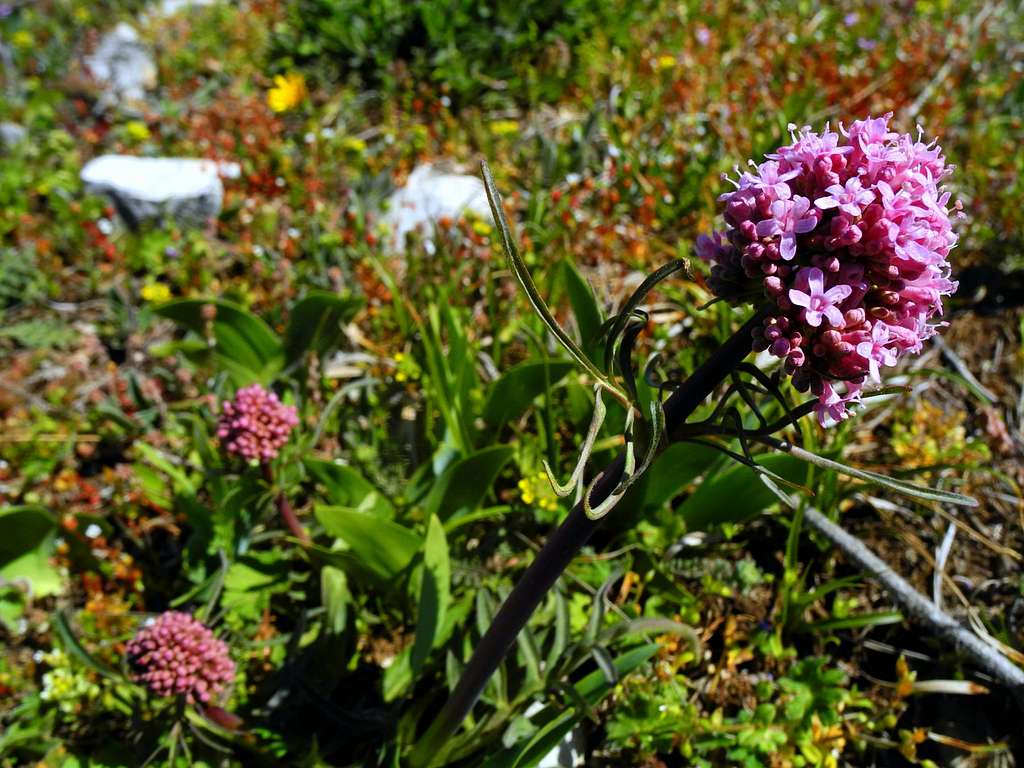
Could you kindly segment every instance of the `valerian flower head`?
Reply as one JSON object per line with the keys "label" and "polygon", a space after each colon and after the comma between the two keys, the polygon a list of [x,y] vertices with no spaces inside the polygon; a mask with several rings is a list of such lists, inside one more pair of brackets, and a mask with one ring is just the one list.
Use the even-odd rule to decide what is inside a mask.
{"label": "valerian flower head", "polygon": [[780,357],[796,388],[817,395],[819,421],[845,419],[848,404],[858,402],[865,380],[881,381],[881,368],[895,365],[901,355],[918,352],[939,326],[931,320],[942,312],[942,298],[956,291],[947,256],[958,240],[952,229],[950,195],[939,183],[952,172],[936,143],[891,131],[889,115],[857,121],[836,131],[791,127],[792,141],[739,175],[734,190],[720,196],[726,228],[697,238],[697,253],[711,264],[710,287],[718,297],[736,302],[769,299],[773,307],[754,335],[754,347]]}
{"label": "valerian flower head", "polygon": [[205,704],[218,697],[235,678],[235,666],[229,655],[228,646],[213,635],[212,631],[190,615],[183,612],[170,611],[162,614],[141,629],[127,645],[127,658],[133,670],[133,679],[158,696],[172,697],[182,695],[189,704]]}
{"label": "valerian flower head", "polygon": [[265,463],[274,459],[288,440],[292,429],[299,423],[295,407],[282,404],[276,395],[256,383],[238,390],[233,401],[224,401],[218,423],[217,435],[228,454],[237,455],[252,463]]}

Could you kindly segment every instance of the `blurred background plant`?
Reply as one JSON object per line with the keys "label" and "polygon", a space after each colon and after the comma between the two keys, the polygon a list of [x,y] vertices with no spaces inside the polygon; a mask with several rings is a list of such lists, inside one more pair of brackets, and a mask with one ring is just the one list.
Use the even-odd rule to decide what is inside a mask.
{"label": "blurred background plant", "polygon": [[[916,586],[1014,651],[1024,644],[1021,505],[1022,225],[1024,19],[1014,2],[874,4],[661,2],[470,4],[253,0],[161,8],[160,2],[0,2],[1,120],[24,129],[0,154],[0,765],[141,765],[147,758],[184,765],[395,765],[447,693],[500,602],[568,506],[539,477],[545,460],[566,478],[591,420],[592,386],[549,339],[516,290],[486,216],[448,217],[394,245],[386,200],[424,163],[454,174],[488,158],[543,296],[591,356],[603,319],[619,311],[644,274],[691,251],[696,235],[713,224],[721,173],[786,141],[788,122],[818,124],[893,111],[901,131],[922,123],[959,167],[954,182],[968,214],[953,261],[962,283],[943,342],[898,369],[907,392],[872,401],[856,419],[826,433],[801,424],[802,446],[845,463],[971,494],[982,502],[975,511],[907,500],[785,456],[762,457],[769,469],[811,490],[813,505],[857,534]],[[661,455],[545,601],[445,759],[455,766],[553,765],[560,744],[598,766],[1012,765],[1020,715],[1006,692],[909,625],[884,594],[777,502],[754,474],[707,447],[676,446]],[[201,228],[166,220],[129,230],[108,199],[85,193],[79,170],[102,153],[199,157],[235,163],[216,222]],[[125,645],[147,618],[171,609],[194,613],[228,644],[238,672],[222,713],[160,705],[126,678]],[[659,352],[661,375],[681,379],[745,319],[710,297],[692,257],[693,278],[669,280],[644,302],[651,321],[638,341],[638,360]],[[299,423],[267,476],[225,456],[214,435],[222,403],[257,382],[297,409]],[[156,81],[143,103],[109,108],[83,63],[117,21],[132,23],[155,63]],[[599,467],[619,450],[625,413],[613,402],[593,455]],[[307,93],[279,113],[267,102],[278,75],[302,78]],[[279,498],[292,505],[313,543],[303,548],[280,522]]]}

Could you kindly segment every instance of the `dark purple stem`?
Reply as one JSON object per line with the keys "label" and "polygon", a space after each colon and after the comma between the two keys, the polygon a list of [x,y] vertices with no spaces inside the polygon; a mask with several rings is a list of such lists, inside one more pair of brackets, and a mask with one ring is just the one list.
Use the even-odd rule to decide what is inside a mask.
{"label": "dark purple stem", "polygon": [[[410,765],[417,767],[426,766],[469,713],[481,694],[486,684],[515,642],[518,634],[553,585],[602,522],[588,518],[580,502],[552,535],[506,599],[474,651],[456,687],[410,756]],[[664,403],[666,430],[670,442],[673,434],[728,375],[751,352],[753,328],[762,322],[764,315],[759,311],[707,359]],[[591,507],[595,507],[607,499],[617,486],[624,467],[624,455],[620,454],[602,473],[590,496]]]}

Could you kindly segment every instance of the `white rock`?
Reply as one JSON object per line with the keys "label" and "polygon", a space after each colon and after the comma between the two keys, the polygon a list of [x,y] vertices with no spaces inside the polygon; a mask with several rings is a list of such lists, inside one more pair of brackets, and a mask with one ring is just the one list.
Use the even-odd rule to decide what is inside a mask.
{"label": "white rock", "polygon": [[159,12],[165,16],[169,16],[184,10],[192,10],[192,9],[211,5],[217,0],[164,0],[159,6]]}
{"label": "white rock", "polygon": [[[585,761],[583,754],[585,749],[585,744],[582,733],[579,728],[574,728],[547,754],[537,764],[537,768],[581,768]],[[531,717],[544,709],[544,705],[535,701],[526,709],[525,717]]]}
{"label": "white rock", "polygon": [[184,225],[200,225],[217,216],[220,211],[223,195],[223,185],[220,178],[221,165],[213,161],[187,158],[144,158],[120,155],[105,155],[90,161],[81,172],[81,177],[88,191],[108,197],[128,226],[134,228],[142,222],[170,217]]}
{"label": "white rock", "polygon": [[107,89],[100,101],[105,107],[144,101],[146,91],[155,87],[157,80],[157,69],[152,56],[140,39],[135,29],[125,22],[121,22],[103,37],[94,53],[85,58],[85,66],[90,75]]}
{"label": "white rock", "polygon": [[428,252],[433,252],[433,231],[436,224],[442,217],[457,220],[469,211],[489,222],[493,220],[482,181],[474,176],[441,172],[431,165],[420,165],[412,171],[405,186],[395,191],[388,199],[388,207],[383,219],[390,232],[389,245],[396,252],[402,252],[408,234],[417,230],[422,235]]}
{"label": "white rock", "polygon": [[27,132],[24,127],[16,123],[6,122],[0,122],[0,145],[6,148],[12,147],[24,141],[27,137]]}

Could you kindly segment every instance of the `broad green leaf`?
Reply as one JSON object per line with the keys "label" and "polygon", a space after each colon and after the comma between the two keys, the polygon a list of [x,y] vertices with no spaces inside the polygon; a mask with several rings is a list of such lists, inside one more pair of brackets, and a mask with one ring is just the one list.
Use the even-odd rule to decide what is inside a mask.
{"label": "broad green leaf", "polygon": [[334,505],[348,507],[375,514],[382,517],[393,517],[394,511],[390,501],[374,486],[352,467],[318,459],[306,458],[303,462],[312,476],[326,487],[330,502]]}
{"label": "broad green leaf", "polygon": [[[684,501],[677,510],[690,529],[703,529],[727,522],[733,523],[748,520],[777,502],[777,498],[761,481],[756,473],[744,465],[737,463],[705,479],[693,494]],[[799,460],[784,454],[771,454],[756,457],[760,465],[792,482],[801,482],[805,476],[806,470]]]}
{"label": "broad green leaf", "polygon": [[215,345],[213,352],[216,360],[239,386],[255,382],[267,383],[280,368],[283,361],[283,349],[280,341],[274,332],[263,320],[236,304],[222,300],[182,299],[162,305],[154,310],[156,314],[169,319],[202,336],[206,334],[207,322],[203,317],[204,306],[213,306],[217,312],[211,323]]}
{"label": "broad green leaf", "polygon": [[338,538],[359,564],[373,575],[385,581],[393,581],[408,566],[420,548],[422,539],[411,530],[393,522],[374,515],[339,506],[316,505],[315,510],[316,517],[328,533]]}
{"label": "broad green leaf", "polygon": [[136,441],[132,447],[139,457],[171,478],[173,482],[175,493],[192,496],[196,493],[195,485],[182,468],[174,464],[168,456],[156,448],[141,441]]}
{"label": "broad green leaf", "polygon": [[448,548],[442,523],[434,514],[430,519],[424,543],[423,565],[418,604],[418,618],[415,639],[410,659],[413,671],[417,674],[429,656],[437,641],[444,622],[450,599],[450,568]]}
{"label": "broad green leaf", "polygon": [[425,507],[428,514],[437,515],[443,521],[447,521],[458,513],[469,513],[475,511],[483,501],[502,469],[512,456],[514,451],[513,447],[500,445],[486,448],[450,465],[436,480],[425,501]]}
{"label": "broad green leaf", "polygon": [[288,562],[278,558],[275,552],[252,553],[235,561],[229,566],[224,580],[221,604],[223,608],[248,620],[257,621],[262,613],[267,607],[273,594],[286,591],[289,586]]}
{"label": "broad green leaf", "polygon": [[646,490],[643,501],[645,508],[656,509],[662,507],[680,493],[713,465],[722,456],[719,452],[708,446],[683,443],[672,443],[655,460],[646,474],[647,479]]}
{"label": "broad green leaf", "polygon": [[580,335],[581,346],[590,359],[595,362],[599,359],[601,346],[599,335],[602,322],[600,310],[590,287],[573,264],[568,260],[562,260],[562,279],[572,307]]}
{"label": "broad green leaf", "polygon": [[[534,399],[545,392],[545,386],[553,386],[562,379],[575,367],[569,361],[556,361],[546,362],[528,361],[513,367],[501,376],[490,386],[482,413],[484,420],[493,426],[501,426],[518,418],[527,409]],[[547,370],[547,381],[545,381],[545,366]]]}
{"label": "broad green leaf", "polygon": [[15,506],[0,509],[0,581],[26,580],[30,584],[33,596],[38,598],[59,592],[62,586],[59,574],[49,561],[55,542],[56,522],[51,514],[42,506]]}
{"label": "broad green leaf", "polygon": [[322,356],[333,350],[344,335],[344,327],[363,306],[363,300],[357,297],[336,294],[325,291],[312,291],[292,307],[284,339],[285,360],[290,364],[297,360],[307,351],[313,351]]}

